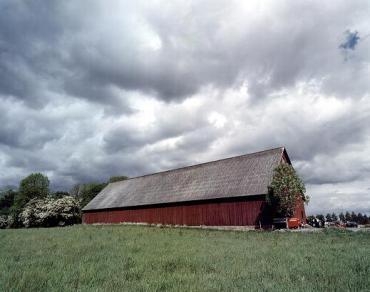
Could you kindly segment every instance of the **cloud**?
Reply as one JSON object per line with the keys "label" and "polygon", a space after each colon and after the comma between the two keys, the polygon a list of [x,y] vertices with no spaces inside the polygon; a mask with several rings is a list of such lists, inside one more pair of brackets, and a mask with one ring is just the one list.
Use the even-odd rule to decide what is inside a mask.
{"label": "cloud", "polygon": [[[249,93],[256,100],[264,99],[272,92],[294,85],[301,80],[321,80],[322,86],[338,93],[332,81],[351,73],[335,50],[335,37],[354,19],[352,14],[344,14],[348,8],[342,1],[334,7],[307,5],[303,13],[300,5],[286,3],[277,5],[272,2],[269,9],[259,7],[255,4],[243,5],[233,2],[226,8],[223,2],[178,3],[157,5],[146,5],[140,1],[135,4],[112,2],[109,6],[93,0],[89,5],[89,13],[84,13],[85,8],[82,2],[71,3],[51,2],[47,7],[36,1],[27,3],[12,1],[3,4],[8,12],[1,24],[2,32],[3,61],[1,62],[4,82],[2,86],[4,94],[41,103],[48,98],[47,90],[60,92],[99,103],[103,106],[119,107],[120,111],[129,110],[125,95],[120,94],[120,89],[126,91],[140,91],[166,101],[184,100],[206,86],[215,86],[219,88],[229,88],[247,80]],[[359,73],[359,93],[366,91],[368,87]],[[342,73],[335,77],[329,75],[333,68]],[[360,17],[362,8],[358,3],[355,7]],[[335,21],[337,15],[342,15],[341,21]],[[316,19],[315,23],[310,22],[313,14]],[[302,14],[298,21],[296,17],[298,12]],[[349,39],[354,44],[355,36]],[[269,25],[278,21],[279,25]]]}
{"label": "cloud", "polygon": [[370,212],[370,204],[368,191],[363,186],[369,181],[355,181],[350,183],[343,183],[320,185],[317,186],[313,185],[307,185],[307,189],[315,195],[308,206],[307,211],[312,214],[333,212],[337,213],[355,210],[353,211],[369,214]]}
{"label": "cloud", "polygon": [[[46,172],[56,189],[67,189],[75,183],[106,179],[112,175],[138,175],[280,146],[286,146],[296,168],[308,184],[314,210],[336,196],[335,190],[345,189],[351,200],[369,198],[368,191],[370,132],[367,126],[370,122],[369,83],[370,42],[366,41],[369,24],[369,3],[338,1],[333,6],[318,2],[300,3],[290,1],[261,3],[252,1],[245,3],[238,1],[134,2],[93,0],[87,5],[82,1],[51,1],[46,4],[40,1],[1,1],[0,36],[0,175],[2,185],[16,185],[22,177],[34,171]],[[349,199],[345,206],[354,208]]]}
{"label": "cloud", "polygon": [[344,33],[346,34],[346,38],[344,42],[340,44],[339,48],[346,50],[354,50],[356,47],[360,39],[360,38],[357,31],[352,32],[349,30],[348,30]]}

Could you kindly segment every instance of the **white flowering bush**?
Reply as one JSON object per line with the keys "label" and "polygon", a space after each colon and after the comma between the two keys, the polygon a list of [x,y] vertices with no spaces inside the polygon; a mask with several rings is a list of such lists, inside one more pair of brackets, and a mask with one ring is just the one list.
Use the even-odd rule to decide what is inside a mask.
{"label": "white flowering bush", "polygon": [[20,220],[25,227],[44,227],[59,226],[70,225],[81,222],[80,208],[78,200],[70,196],[66,196],[61,198],[53,198],[33,199],[28,203],[20,214]]}
{"label": "white flowering bush", "polygon": [[0,216],[0,229],[3,229],[8,227],[8,220],[7,216]]}

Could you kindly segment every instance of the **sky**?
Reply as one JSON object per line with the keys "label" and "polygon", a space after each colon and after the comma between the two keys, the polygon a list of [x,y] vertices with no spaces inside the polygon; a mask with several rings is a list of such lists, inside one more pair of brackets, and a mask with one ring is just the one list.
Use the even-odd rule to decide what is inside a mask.
{"label": "sky", "polygon": [[46,173],[54,190],[68,190],[76,183],[103,181],[114,175],[135,176],[282,146],[286,147],[294,167],[305,182],[310,201],[306,213],[353,211],[370,213],[370,1],[364,1],[217,1],[41,1],[1,0],[0,8],[0,186],[17,185],[22,178],[33,172]]}

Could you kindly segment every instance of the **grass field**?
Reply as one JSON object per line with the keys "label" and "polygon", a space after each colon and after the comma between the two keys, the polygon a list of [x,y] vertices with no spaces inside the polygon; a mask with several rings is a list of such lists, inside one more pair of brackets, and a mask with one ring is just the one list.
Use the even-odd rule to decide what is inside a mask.
{"label": "grass field", "polygon": [[246,290],[301,291],[370,291],[370,232],[340,232],[336,231],[317,233],[242,232],[198,230],[133,226],[80,226],[67,227],[65,228],[7,230],[0,230],[0,291],[124,291],[168,290],[185,291]]}

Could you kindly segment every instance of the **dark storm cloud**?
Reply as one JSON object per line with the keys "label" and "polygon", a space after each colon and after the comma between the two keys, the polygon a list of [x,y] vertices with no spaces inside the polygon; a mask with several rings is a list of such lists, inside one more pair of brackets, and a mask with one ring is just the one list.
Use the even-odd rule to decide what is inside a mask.
{"label": "dark storm cloud", "polygon": [[359,164],[355,169],[347,166],[353,162],[349,161],[333,161],[329,163],[325,162],[331,158],[327,155],[325,155],[320,157],[321,161],[314,164],[307,164],[307,168],[304,166],[298,168],[301,174],[305,177],[305,181],[310,184],[320,185],[325,184],[330,184],[350,182],[368,177],[370,171],[370,167],[360,162],[362,161],[352,161]]}
{"label": "dark storm cloud", "polygon": [[4,99],[0,105],[0,146],[6,146],[12,149],[22,148],[21,149],[33,150],[41,148],[49,141],[56,139],[62,135],[64,123],[56,117],[51,117],[46,115],[42,115],[35,109],[24,109],[19,108],[19,103],[14,103]]}
{"label": "dark storm cloud", "polygon": [[[322,153],[334,155],[345,148],[348,144],[363,143],[367,138],[368,130],[363,125],[370,122],[370,117],[369,113],[365,116],[360,112],[354,111],[336,120],[324,123],[318,127],[305,132],[303,128],[299,128],[300,132],[299,138],[290,137],[290,139],[294,153],[292,158],[299,160],[308,160],[312,159],[314,155],[317,155]],[[306,142],[303,144],[299,142],[302,140]]]}
{"label": "dark storm cloud", "polygon": [[72,97],[87,99],[103,104],[107,107],[120,105],[121,112],[128,112],[127,105],[107,84],[97,84],[85,77],[87,68],[82,71],[76,66],[76,60],[70,59],[69,41],[84,48],[83,44],[73,41],[75,29],[79,27],[79,19],[72,19],[68,14],[69,6],[65,3],[51,1],[46,4],[41,1],[3,1],[0,8],[3,13],[0,22],[0,94],[21,100],[31,107],[41,108],[53,98],[55,93],[62,94],[68,93]]}
{"label": "dark storm cloud", "polygon": [[0,5],[0,9],[2,13],[0,20],[0,93],[4,95],[22,99],[31,106],[40,106],[42,102],[47,98],[44,85],[46,81],[53,83],[52,71],[54,60],[59,58],[56,48],[58,48],[57,37],[63,29],[54,17],[57,9],[52,2],[44,3],[40,1],[2,1]]}
{"label": "dark storm cloud", "polygon": [[130,59],[120,56],[117,58],[108,57],[113,53],[106,49],[98,46],[108,46],[105,43],[92,44],[95,50],[92,54],[86,53],[84,46],[76,48],[70,56],[70,65],[73,71],[78,72],[85,72],[75,80],[75,76],[66,81],[65,89],[70,94],[93,99],[98,99],[104,96],[100,93],[91,95],[90,90],[83,85],[88,84],[94,84],[98,87],[102,88],[114,85],[125,90],[138,90],[149,94],[153,94],[158,97],[167,101],[171,100],[182,99],[188,95],[196,92],[198,82],[190,72],[181,72],[169,61],[171,56],[161,56],[161,58],[148,52],[142,55],[134,51]]}
{"label": "dark storm cloud", "polygon": [[13,154],[6,163],[6,165],[16,168],[25,169],[29,168],[29,166],[32,166],[32,169],[36,172],[44,172],[49,170],[53,170],[57,167],[57,163],[53,162],[49,157],[41,157],[36,153],[26,153],[23,151],[14,151]]}
{"label": "dark storm cloud", "polygon": [[[129,111],[125,98],[119,95],[113,88],[141,91],[167,101],[181,100],[195,93],[203,86],[212,85],[218,88],[227,88],[246,80],[252,97],[257,100],[266,98],[271,92],[294,85],[301,80],[326,78],[323,86],[334,92],[336,87],[331,85],[332,78],[328,75],[334,66],[338,66],[335,55],[328,54],[331,43],[330,36],[338,33],[336,25],[329,21],[337,14],[346,10],[345,4],[328,10],[327,14],[319,13],[319,8],[313,5],[302,12],[298,4],[277,6],[274,18],[256,18],[254,23],[244,18],[243,11],[233,4],[226,8],[224,2],[210,2],[166,4],[162,7],[134,4],[113,2],[107,7],[97,0],[89,3],[89,13],[85,13],[86,7],[79,2],[48,2],[48,6],[40,2],[5,1],[2,8],[7,12],[0,22],[2,55],[0,63],[2,75],[1,89],[3,94],[21,98],[32,104],[48,99],[47,90],[60,92],[106,105],[120,106],[122,111]],[[358,41],[357,32],[349,33],[343,46],[353,49]],[[278,28],[269,25],[270,21],[285,18]],[[358,87],[360,96],[369,88],[365,83]],[[310,23],[311,15],[315,15],[317,25]],[[302,13],[298,23],[296,16],[297,10]],[[346,25],[350,15],[341,20]],[[223,21],[231,22],[226,26]],[[348,74],[344,69],[342,74]]]}
{"label": "dark storm cloud", "polygon": [[[279,112],[280,108],[275,111],[269,109],[267,113],[271,119],[271,123],[264,125],[259,123],[252,139],[248,139],[250,132],[246,131],[231,143],[229,150],[232,153],[243,153],[247,147],[255,150],[280,146],[285,146],[290,150],[292,159],[302,161],[302,160],[311,161],[316,155],[325,154],[335,155],[343,151],[347,146],[365,143],[369,136],[369,129],[363,126],[370,123],[370,113],[367,108],[356,107],[352,108],[348,108],[346,112],[334,119],[329,120],[315,121],[315,116],[304,117],[306,110],[313,105],[304,104],[299,108],[294,108],[294,112],[289,110]],[[261,105],[259,110],[263,110],[264,105]],[[274,123],[277,119],[280,123]],[[331,106],[329,104],[322,106]]]}

